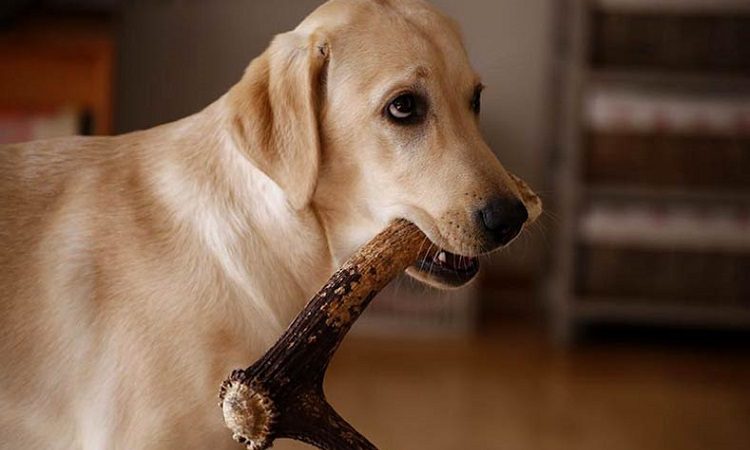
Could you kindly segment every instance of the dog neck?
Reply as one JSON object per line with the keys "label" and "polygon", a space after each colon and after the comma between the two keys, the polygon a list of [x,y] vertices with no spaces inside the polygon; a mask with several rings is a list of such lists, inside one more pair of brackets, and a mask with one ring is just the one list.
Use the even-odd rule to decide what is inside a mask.
{"label": "dog neck", "polygon": [[281,332],[298,311],[335,269],[325,232],[312,207],[297,210],[290,205],[283,191],[251,162],[231,138],[221,99],[198,114],[160,128],[152,136],[173,136],[171,141],[150,144],[159,151],[149,164],[154,167],[155,178],[152,184],[156,194],[178,225],[202,256],[212,261],[220,278],[206,281],[226,285],[243,307],[250,309],[254,317],[249,317],[257,327],[260,321],[273,328],[273,335]]}

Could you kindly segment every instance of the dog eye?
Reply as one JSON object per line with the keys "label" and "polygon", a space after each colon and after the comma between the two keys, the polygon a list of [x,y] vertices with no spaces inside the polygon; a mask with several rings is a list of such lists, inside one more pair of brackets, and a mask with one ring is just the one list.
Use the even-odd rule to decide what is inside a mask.
{"label": "dog eye", "polygon": [[481,87],[476,89],[475,90],[475,91],[470,105],[472,110],[475,114],[479,114],[481,110],[481,94],[482,90]]}
{"label": "dog eye", "polygon": [[397,121],[404,121],[416,115],[416,111],[417,101],[413,94],[402,94],[393,100],[388,107],[388,113],[390,117]]}

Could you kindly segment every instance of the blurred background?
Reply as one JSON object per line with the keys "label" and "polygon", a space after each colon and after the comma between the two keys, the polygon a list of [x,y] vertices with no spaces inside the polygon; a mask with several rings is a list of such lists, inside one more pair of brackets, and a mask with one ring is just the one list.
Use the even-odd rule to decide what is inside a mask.
{"label": "blurred background", "polygon": [[[436,0],[432,2],[462,23],[471,58],[487,86],[481,118],[486,138],[506,167],[528,181],[545,200],[545,216],[511,247],[488,259],[480,280],[467,289],[443,294],[401,278],[376,299],[334,361],[326,385],[330,399],[340,412],[383,449],[681,449],[750,449],[750,115],[750,0]],[[274,34],[293,28],[320,0],[3,0],[0,6],[0,143],[63,135],[123,133],[171,121],[202,109],[236,82],[251,59],[262,52]],[[283,442],[277,448],[305,448]]]}

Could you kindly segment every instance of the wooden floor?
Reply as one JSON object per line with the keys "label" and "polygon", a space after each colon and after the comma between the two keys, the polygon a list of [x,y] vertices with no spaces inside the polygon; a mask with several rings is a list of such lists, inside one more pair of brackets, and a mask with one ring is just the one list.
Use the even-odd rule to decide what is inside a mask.
{"label": "wooden floor", "polygon": [[[348,339],[335,359],[325,386],[330,400],[342,414],[382,450],[449,449],[559,450],[750,450],[750,359],[746,351],[643,344],[587,344],[568,351],[550,346],[542,335],[519,326],[517,330],[464,341],[399,341]],[[302,445],[281,441],[273,448],[286,449],[309,448]]]}

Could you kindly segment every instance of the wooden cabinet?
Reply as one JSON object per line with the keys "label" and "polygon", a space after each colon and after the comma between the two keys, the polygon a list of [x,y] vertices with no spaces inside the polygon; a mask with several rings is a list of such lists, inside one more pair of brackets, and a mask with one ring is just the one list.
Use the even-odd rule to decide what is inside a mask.
{"label": "wooden cabinet", "polygon": [[30,111],[46,111],[62,108],[72,108],[80,113],[84,132],[103,135],[112,133],[112,122],[114,44],[108,24],[96,19],[49,18],[20,24],[0,32],[0,110],[17,112]]}

